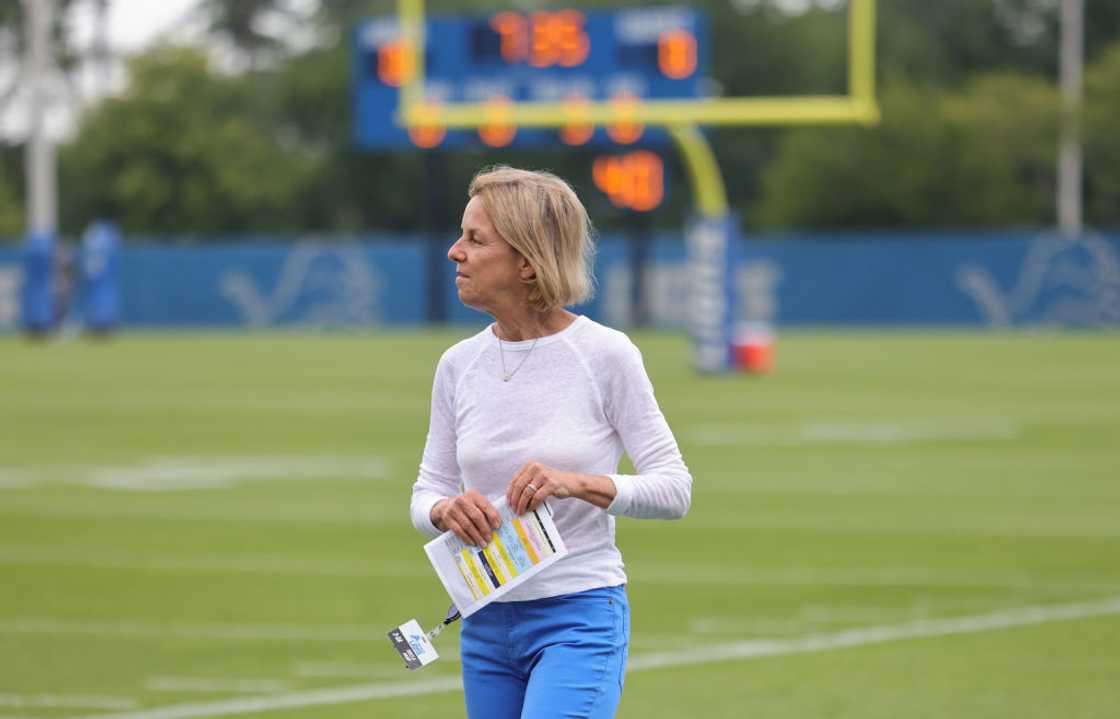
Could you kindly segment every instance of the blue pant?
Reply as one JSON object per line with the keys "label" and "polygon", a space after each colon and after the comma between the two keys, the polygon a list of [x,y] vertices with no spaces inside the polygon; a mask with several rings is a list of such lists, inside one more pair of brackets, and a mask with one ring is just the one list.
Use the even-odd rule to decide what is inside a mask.
{"label": "blue pant", "polygon": [[624,585],[524,602],[494,602],[463,621],[461,633],[461,652],[467,714],[470,719],[607,719],[614,716],[621,698],[630,630],[629,607]]}

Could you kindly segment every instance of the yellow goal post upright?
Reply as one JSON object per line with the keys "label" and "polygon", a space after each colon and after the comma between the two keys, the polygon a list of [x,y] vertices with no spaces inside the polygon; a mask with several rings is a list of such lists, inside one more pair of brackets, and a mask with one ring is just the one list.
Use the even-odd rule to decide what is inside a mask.
{"label": "yellow goal post upright", "polygon": [[622,122],[664,127],[674,139],[684,159],[696,204],[696,216],[686,235],[689,256],[690,288],[689,330],[693,340],[693,363],[703,372],[722,372],[733,366],[732,347],[735,302],[730,254],[733,231],[723,182],[715,156],[699,127],[704,126],[773,126],[875,124],[880,120],[875,88],[875,26],[876,0],[848,0],[848,93],[844,95],[812,95],[789,97],[722,97],[691,99],[652,99],[623,104],[604,101],[582,102],[575,118],[570,103],[520,100],[498,108],[486,102],[430,103],[426,101],[424,57],[425,0],[397,0],[398,19],[403,49],[409,56],[411,69],[401,87],[399,122],[406,127],[441,126],[447,128],[474,129],[498,122],[516,127],[553,128],[577,122],[600,126]]}

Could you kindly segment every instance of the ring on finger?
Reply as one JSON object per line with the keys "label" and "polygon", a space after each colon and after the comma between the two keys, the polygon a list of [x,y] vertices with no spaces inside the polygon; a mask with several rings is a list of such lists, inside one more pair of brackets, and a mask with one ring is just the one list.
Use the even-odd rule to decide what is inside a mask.
{"label": "ring on finger", "polygon": [[537,491],[537,487],[530,483],[526,485],[526,491],[527,489],[530,493],[534,493]]}

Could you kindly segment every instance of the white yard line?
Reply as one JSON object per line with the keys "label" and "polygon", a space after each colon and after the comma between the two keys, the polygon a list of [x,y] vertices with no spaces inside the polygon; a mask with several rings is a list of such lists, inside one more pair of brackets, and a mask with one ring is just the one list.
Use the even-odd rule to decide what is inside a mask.
{"label": "white yard line", "polygon": [[[1065,515],[1031,523],[1016,517],[1008,524],[1001,524],[991,518],[977,517],[955,522],[931,523],[885,523],[879,519],[851,518],[830,516],[817,518],[768,516],[745,517],[740,513],[708,518],[703,529],[763,530],[827,535],[1052,538],[1108,538],[1120,536],[1120,527],[1109,516],[1081,517],[1071,510]],[[397,508],[360,507],[353,511],[312,509],[236,508],[219,507],[179,509],[140,506],[129,508],[87,504],[27,507],[0,505],[0,515],[19,519],[137,522],[198,522],[322,524],[349,526],[403,525],[402,514]]]}
{"label": "white yard line", "polygon": [[675,644],[670,644],[666,641],[662,646],[682,646],[695,641],[698,635],[726,636],[736,634],[740,635],[748,634],[772,637],[779,635],[794,635],[802,633],[807,629],[807,622],[798,618],[762,618],[754,620],[742,619],[729,620],[724,617],[700,617],[688,622],[689,633],[676,635],[677,640]]}
{"label": "white yard line", "polygon": [[277,456],[258,456],[207,457],[203,456],[149,457],[132,464],[91,466],[50,465],[34,469],[0,467],[0,488],[22,486],[32,483],[80,485],[103,489],[149,492],[220,489],[251,482],[292,481],[316,481],[326,478],[356,481],[385,480],[391,477],[390,465],[384,458],[376,456],[352,457],[333,457]]}
{"label": "white yard line", "polygon": [[834,512],[828,516],[745,516],[729,512],[719,516],[706,518],[703,525],[693,527],[705,530],[750,530],[779,531],[822,535],[895,536],[1037,538],[1107,538],[1120,537],[1120,523],[1115,522],[1115,516],[1100,512],[1095,516],[1089,516],[1082,510],[1070,509],[1059,515],[1056,509],[1046,516],[1028,519],[1018,516],[976,516],[958,519],[950,516],[940,523],[907,521],[903,516],[892,517],[893,524],[880,518],[842,516]]}
{"label": "white yard line", "polygon": [[0,468],[0,489],[17,488],[22,488],[30,486],[35,483],[34,478],[24,471]]}
{"label": "white yard line", "polygon": [[[1101,600],[1058,605],[1024,607],[977,615],[940,619],[923,620],[895,625],[875,626],[791,639],[736,642],[721,644],[707,644],[701,649],[642,654],[631,658],[628,669],[632,672],[765,657],[820,652],[907,640],[969,634],[1026,626],[1120,614],[1120,596]],[[72,719],[183,719],[230,716],[276,710],[423,695],[461,690],[461,680],[456,677],[434,677],[428,680],[371,684],[300,692],[284,695],[176,705],[110,715],[106,714],[77,717]]]}
{"label": "white yard line", "polygon": [[405,683],[390,683],[308,691],[273,697],[260,697],[176,705],[120,714],[89,715],[73,719],[187,719],[197,717],[231,716],[277,710],[423,695],[461,690],[461,680],[457,677],[441,677]]}
{"label": "white yard line", "polygon": [[[703,490],[709,494],[750,495],[773,495],[843,497],[929,498],[947,500],[960,498],[998,501],[1017,500],[1069,502],[1070,492],[1060,493],[1021,483],[967,483],[967,479],[954,483],[941,477],[937,484],[909,484],[882,479],[838,478],[823,479],[788,476],[780,479],[764,478],[737,479],[731,480],[715,478],[705,483]],[[1111,499],[1106,490],[1100,499]]]}
{"label": "white yard line", "polygon": [[[398,678],[400,674],[400,666],[396,664],[392,665],[366,663],[310,661],[297,663],[293,672],[295,676],[303,678],[350,678],[367,680],[377,678]],[[441,651],[441,657],[446,658],[445,653]]]}
{"label": "white yard line", "polygon": [[1087,577],[1040,576],[1018,572],[1012,573],[987,570],[963,572],[922,567],[904,567],[865,569],[856,567],[839,569],[796,567],[773,569],[737,569],[707,565],[676,565],[635,563],[628,566],[629,571],[644,582],[677,583],[693,584],[704,583],[770,586],[913,587],[947,587],[989,589],[1021,589],[1034,591],[1045,589],[1079,590],[1083,592],[1120,592],[1120,579],[1111,582]]}
{"label": "white yard line", "polygon": [[159,638],[199,639],[325,642],[356,642],[385,641],[385,632],[367,627],[329,626],[316,627],[273,625],[208,624],[190,625],[149,624],[129,621],[73,621],[38,619],[0,620],[0,634],[21,634],[119,636],[139,638]]}
{"label": "white yard line", "polygon": [[325,477],[343,477],[360,481],[389,478],[388,463],[379,457],[348,458],[316,457],[234,457],[223,459],[211,459],[200,457],[172,457],[152,458],[138,464],[95,468],[84,471],[77,480],[90,487],[137,491],[176,491],[196,489],[220,489],[247,482],[306,480],[314,481]]}
{"label": "white yard line", "polygon": [[180,392],[155,390],[144,395],[94,394],[85,395],[79,399],[72,396],[45,396],[41,393],[22,403],[19,407],[71,411],[88,409],[93,411],[150,409],[165,410],[170,404],[179,409],[249,411],[291,412],[300,414],[365,414],[379,410],[398,411],[416,404],[414,395],[395,394],[380,388],[375,392],[357,393],[317,393],[315,397],[300,396],[284,397],[248,395],[217,390],[197,390],[185,399]]}
{"label": "white yard line", "polygon": [[734,642],[678,651],[654,653],[634,657],[629,664],[629,671],[636,671],[711,663],[772,656],[819,652],[912,639],[931,638],[984,632],[1010,628],[1120,614],[1120,596],[1102,600],[1069,604],[1015,608],[985,614],[939,619],[924,619],[902,624],[866,627],[789,639]]}
{"label": "white yard line", "polygon": [[216,572],[280,574],[328,575],[354,577],[371,577],[381,573],[395,575],[430,576],[430,569],[400,566],[386,569],[384,565],[376,565],[367,558],[343,559],[302,559],[279,555],[234,556],[222,555],[207,555],[187,556],[119,553],[89,554],[84,556],[71,550],[48,551],[17,547],[0,549],[0,566],[60,566],[153,571]]}
{"label": "white yard line", "polygon": [[0,706],[6,707],[43,709],[76,708],[100,709],[117,711],[133,709],[138,706],[138,701],[132,697],[66,694],[0,694]]}
{"label": "white yard line", "polygon": [[173,510],[139,507],[128,509],[117,507],[99,508],[88,503],[84,506],[44,506],[33,508],[0,506],[0,516],[10,516],[22,519],[113,521],[208,522],[227,522],[237,524],[256,522],[374,526],[387,523],[402,523],[401,513],[397,508],[387,509],[372,509],[363,507],[358,511],[347,512],[306,509],[252,509],[215,507],[206,509]]}
{"label": "white yard line", "polygon": [[[384,631],[376,627],[356,625],[296,625],[217,623],[193,624],[148,623],[127,620],[61,620],[37,618],[0,619],[0,635],[107,636],[140,639],[160,639],[327,643],[355,643],[382,640]],[[752,633],[792,634],[814,623],[836,620],[835,608],[825,609],[815,607],[796,619],[774,618],[727,623],[725,619],[714,617],[700,617],[693,621],[693,631],[699,634],[710,634],[728,631],[748,631]],[[856,572],[849,576],[808,571],[800,574],[750,578],[750,583],[855,586],[924,584],[920,577],[907,573],[896,574],[878,573],[868,576]],[[315,667],[299,665],[295,671],[296,676],[376,677],[366,665],[321,663]],[[1072,589],[1071,585],[1023,581],[1020,586],[1034,589]],[[876,609],[873,614],[845,615],[844,621],[857,621],[884,617],[890,613]],[[947,586],[968,586],[964,577],[938,583]],[[977,580],[976,586],[1000,588],[999,581]],[[1117,584],[1101,585],[1100,591],[1116,592]],[[739,583],[742,577],[724,577],[725,582]],[[897,612],[916,612],[914,607],[901,607]],[[1017,588],[1021,583],[1007,583],[1007,588]],[[957,609],[968,609],[967,603],[962,603]],[[694,576],[692,582],[705,580]],[[939,605],[941,612],[948,607]]]}
{"label": "white yard line", "polygon": [[159,676],[149,678],[145,683],[145,687],[148,691],[253,694],[282,692],[290,689],[290,685],[286,680],[267,678],[241,678],[235,679],[215,677],[192,677]]}
{"label": "white yard line", "polygon": [[693,443],[702,446],[774,446],[793,447],[827,445],[885,446],[935,442],[950,442],[1003,441],[1016,439],[1022,434],[1018,423],[1008,418],[901,418],[862,421],[840,420],[821,420],[784,428],[758,424],[718,423],[700,426],[687,433],[686,438]]}
{"label": "white yard line", "polygon": [[[952,587],[990,589],[1065,590],[1082,593],[1120,591],[1120,578],[1111,582],[1083,576],[1040,576],[1022,572],[1000,572],[985,570],[965,573],[922,567],[828,569],[805,567],[770,569],[737,569],[717,566],[652,564],[647,566],[638,563],[631,566],[631,572],[645,581],[659,583],[705,583],[774,586],[843,586],[856,587],[879,586]],[[417,565],[375,565],[367,559],[303,559],[280,555],[203,555],[187,556],[115,552],[81,555],[69,550],[42,550],[31,547],[0,548],[0,566],[58,566],[147,571],[282,574],[322,576],[369,577],[390,575],[426,578],[431,570]],[[5,625],[0,620],[0,633]]]}

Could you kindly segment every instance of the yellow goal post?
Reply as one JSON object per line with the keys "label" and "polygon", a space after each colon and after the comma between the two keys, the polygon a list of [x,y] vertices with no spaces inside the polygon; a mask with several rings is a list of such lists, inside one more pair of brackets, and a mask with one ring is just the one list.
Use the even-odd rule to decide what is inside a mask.
{"label": "yellow goal post", "polygon": [[[605,101],[582,103],[577,109],[566,103],[521,101],[502,106],[501,123],[524,127],[557,127],[574,122],[601,125],[617,122],[631,122],[660,126],[687,125],[717,126],[832,124],[875,124],[880,117],[875,92],[875,0],[848,0],[848,95],[810,95],[795,97],[723,97],[696,99],[661,99],[622,104]],[[495,107],[484,102],[435,104],[425,102],[424,54],[416,49],[424,47],[425,0],[398,0],[398,18],[404,47],[412,54],[412,71],[402,86],[400,116],[403,126],[437,125],[449,128],[476,128],[496,122]]]}

